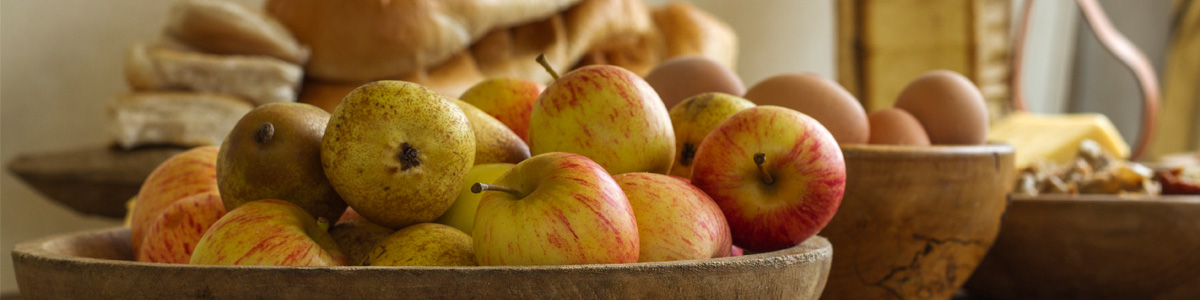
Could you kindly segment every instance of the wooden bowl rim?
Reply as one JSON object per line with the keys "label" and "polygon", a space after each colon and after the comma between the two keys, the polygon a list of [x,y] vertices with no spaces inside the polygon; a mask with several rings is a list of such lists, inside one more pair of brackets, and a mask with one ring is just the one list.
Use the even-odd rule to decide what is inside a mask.
{"label": "wooden bowl rim", "polygon": [[18,244],[12,251],[14,260],[35,259],[49,262],[88,265],[105,265],[144,268],[164,268],[206,270],[226,269],[231,270],[326,270],[349,271],[357,270],[388,271],[464,272],[479,271],[529,272],[566,271],[574,272],[585,271],[612,271],[642,269],[663,269],[732,266],[773,266],[818,263],[830,259],[833,251],[831,243],[825,237],[815,236],[796,246],[776,251],[732,257],[660,262],[645,262],[617,264],[561,265],[535,266],[484,266],[450,267],[416,266],[412,267],[370,266],[295,267],[289,266],[240,266],[172,264],[105,259],[75,256],[51,250],[52,246],[58,243],[67,243],[75,239],[108,235],[122,236],[127,237],[129,229],[124,227],[109,228],[54,235]]}
{"label": "wooden bowl rim", "polygon": [[894,155],[898,154],[903,155],[930,156],[970,156],[1003,154],[1010,155],[1014,153],[1014,147],[1008,144],[1002,143],[991,143],[982,145],[942,145],[920,146],[896,145],[858,144],[845,144],[839,145],[846,156],[871,156]]}

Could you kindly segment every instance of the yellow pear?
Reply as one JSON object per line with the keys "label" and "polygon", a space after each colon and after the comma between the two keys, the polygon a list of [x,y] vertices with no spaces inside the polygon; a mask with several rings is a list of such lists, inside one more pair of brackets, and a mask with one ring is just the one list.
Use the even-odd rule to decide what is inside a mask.
{"label": "yellow pear", "polygon": [[476,142],[475,164],[504,163],[517,163],[530,157],[530,152],[526,143],[506,125],[494,117],[466,102],[455,99],[455,103],[459,106],[470,122]]}

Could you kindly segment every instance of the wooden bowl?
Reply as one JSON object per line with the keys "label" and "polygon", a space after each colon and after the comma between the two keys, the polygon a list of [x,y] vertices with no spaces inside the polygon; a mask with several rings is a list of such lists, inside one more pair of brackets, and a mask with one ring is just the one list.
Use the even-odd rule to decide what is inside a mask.
{"label": "wooden bowl", "polygon": [[839,254],[833,265],[824,294],[826,299],[949,299],[966,281],[991,246],[998,233],[1013,179],[1013,148],[1005,145],[909,147],[870,145],[842,145],[847,171],[846,191],[839,211],[821,234],[829,239]]}
{"label": "wooden bowl", "polygon": [[128,229],[117,228],[50,237],[20,244],[12,252],[19,288],[24,297],[35,299],[257,299],[367,299],[388,298],[437,299],[441,298],[510,299],[566,298],[575,299],[780,299],[784,298],[815,299],[821,295],[831,264],[832,246],[824,237],[815,237],[796,247],[773,252],[717,259],[648,263],[592,265],[506,267],[306,267],[206,266],[133,262]]}
{"label": "wooden bowl", "polygon": [[1045,195],[1037,197],[1014,196],[996,243],[966,287],[972,297],[984,299],[1200,299],[1200,196],[1126,197],[1111,195]]}

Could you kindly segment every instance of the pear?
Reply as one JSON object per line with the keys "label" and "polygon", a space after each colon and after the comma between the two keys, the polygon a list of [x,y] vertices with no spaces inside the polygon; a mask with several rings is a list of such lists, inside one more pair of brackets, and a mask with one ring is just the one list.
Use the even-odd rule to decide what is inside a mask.
{"label": "pear", "polygon": [[738,112],[756,106],[753,102],[734,95],[718,92],[706,92],[689,97],[680,102],[669,110],[669,114],[675,134],[676,150],[676,158],[669,174],[687,179],[691,179],[691,168],[696,152],[700,144],[711,131],[729,117]]}
{"label": "pear", "polygon": [[422,223],[403,228],[378,242],[366,258],[368,266],[476,266],[473,242],[471,236],[451,226],[434,223]]}
{"label": "pear", "polygon": [[326,174],[334,188],[355,211],[371,222],[390,228],[397,229],[413,224],[433,221],[447,210],[455,200],[461,182],[474,163],[476,144],[469,120],[451,99],[418,84],[401,81],[378,81],[355,88],[336,108],[330,118],[321,147],[321,159]]}
{"label": "pear", "polygon": [[320,148],[330,114],[318,107],[301,103],[272,103],[257,107],[242,117],[232,130],[220,147],[217,159],[217,182],[222,201],[227,211],[249,202],[262,199],[278,199],[296,204],[315,217],[336,220],[346,209],[347,205],[335,191],[326,177],[321,163]]}
{"label": "pear", "polygon": [[476,142],[475,164],[506,163],[517,163],[530,157],[529,148],[523,140],[503,123],[494,117],[466,102],[455,99],[455,103],[460,107],[470,122]]}
{"label": "pear", "polygon": [[372,223],[364,219],[354,219],[340,222],[329,228],[329,233],[334,240],[343,251],[346,256],[349,265],[362,265],[366,262],[366,257],[373,249],[377,243],[391,235],[395,230]]}

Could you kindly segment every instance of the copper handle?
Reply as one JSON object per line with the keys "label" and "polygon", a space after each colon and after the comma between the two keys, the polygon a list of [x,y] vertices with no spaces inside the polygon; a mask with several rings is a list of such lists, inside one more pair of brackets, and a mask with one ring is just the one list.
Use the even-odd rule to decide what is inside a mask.
{"label": "copper handle", "polygon": [[[1105,48],[1133,73],[1142,93],[1143,107],[1143,114],[1140,135],[1131,156],[1130,160],[1139,160],[1144,154],[1152,138],[1156,127],[1160,93],[1158,80],[1151,64],[1144,54],[1123,35],[1113,27],[1100,5],[1094,0],[1076,0],[1083,15],[1100,42]],[[1023,86],[1021,82],[1025,41],[1029,26],[1033,0],[1025,0],[1022,18],[1014,40],[1010,83],[1012,90],[1012,105],[1016,111],[1028,111],[1024,97]]]}

